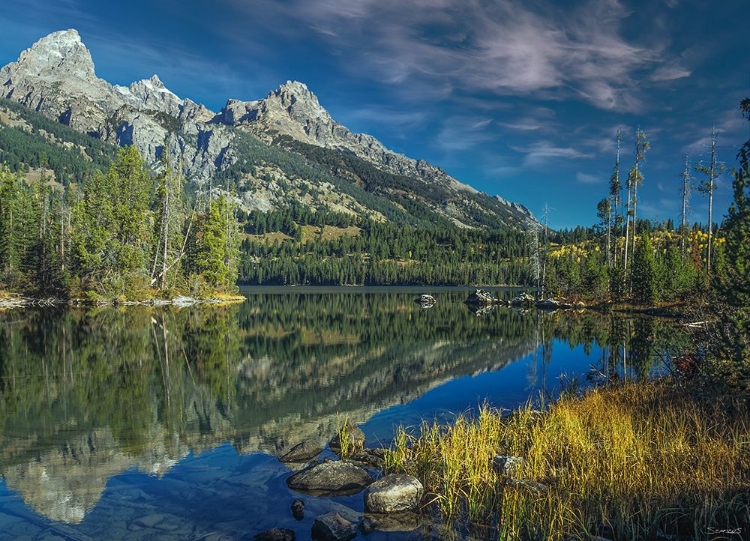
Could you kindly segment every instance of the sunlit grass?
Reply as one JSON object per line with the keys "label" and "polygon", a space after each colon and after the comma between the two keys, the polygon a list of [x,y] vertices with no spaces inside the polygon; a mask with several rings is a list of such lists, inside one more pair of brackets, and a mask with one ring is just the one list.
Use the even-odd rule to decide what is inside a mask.
{"label": "sunlit grass", "polygon": [[[504,418],[498,411],[484,406],[476,417],[460,416],[452,426],[424,423],[417,437],[401,428],[387,457],[387,471],[405,471],[419,478],[432,495],[431,500],[443,519],[488,531],[501,539],[587,539],[593,534],[615,539],[649,539],[661,532],[695,538],[707,538],[712,530],[739,530],[750,534],[750,418],[746,397],[698,398],[661,380],[592,390],[582,397],[565,396],[542,414],[528,406]],[[512,478],[495,472],[491,460],[498,454],[525,458]]]}

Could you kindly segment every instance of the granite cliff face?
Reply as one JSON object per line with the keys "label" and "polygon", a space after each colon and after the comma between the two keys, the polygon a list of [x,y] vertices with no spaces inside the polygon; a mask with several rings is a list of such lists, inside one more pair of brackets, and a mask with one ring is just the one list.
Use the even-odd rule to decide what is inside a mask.
{"label": "granite cliff face", "polygon": [[[41,39],[20,55],[18,60],[0,69],[0,96],[20,103],[77,130],[118,145],[135,145],[151,164],[157,164],[166,145],[175,155],[180,153],[185,165],[185,173],[199,182],[209,179],[217,165],[216,158],[228,145],[230,138],[219,133],[214,139],[215,126],[207,129],[207,122],[216,115],[204,107],[180,98],[166,88],[157,76],[133,83],[129,87],[113,86],[96,76],[92,58],[76,30],[67,30],[54,33]],[[199,145],[188,143],[186,139],[201,141]]]}
{"label": "granite cliff face", "polygon": [[[247,202],[245,210],[266,210],[295,201],[358,214],[365,212],[356,200],[345,205],[326,199],[312,203],[303,197],[310,187],[310,181],[276,163],[249,158],[247,143],[238,140],[238,131],[250,134],[268,146],[280,145],[281,138],[359,159],[380,171],[398,178],[398,188],[368,188],[403,209],[399,200],[406,198],[424,203],[436,216],[448,219],[459,227],[506,225],[520,228],[531,215],[525,207],[487,196],[447,175],[444,171],[422,160],[415,160],[391,151],[372,136],[354,133],[335,121],[303,82],[286,82],[263,99],[252,101],[230,100],[218,114],[188,99],[180,98],[168,89],[156,75],[127,86],[113,86],[96,76],[92,57],[75,29],[52,33],[21,53],[18,60],[0,69],[0,96],[20,103],[79,131],[118,145],[135,145],[151,165],[158,168],[163,152],[167,151],[174,163],[181,163],[185,177],[201,186],[218,176],[238,189],[241,201]],[[290,188],[272,198],[265,196],[279,180]],[[348,182],[362,175],[348,171],[341,178]],[[313,161],[313,166],[330,170],[330,164]],[[255,167],[241,167],[251,160]],[[296,152],[285,147],[284,152]]]}
{"label": "granite cliff face", "polygon": [[22,52],[18,60],[0,69],[0,83],[4,97],[12,99],[76,129],[98,136],[105,135],[106,118],[122,105],[109,83],[96,77],[92,58],[88,50],[82,43],[76,30],[68,30],[54,33],[38,41],[30,48]]}
{"label": "granite cliff face", "polygon": [[375,138],[366,134],[355,134],[332,118],[305,84],[295,81],[288,81],[263,99],[249,102],[230,100],[217,116],[217,120],[228,125],[244,127],[269,143],[278,135],[287,135],[298,141],[317,146],[352,152],[357,156],[393,174],[415,177],[423,181],[437,183],[453,189],[476,193],[475,189],[454,179],[441,170],[422,160],[415,160],[389,150]]}

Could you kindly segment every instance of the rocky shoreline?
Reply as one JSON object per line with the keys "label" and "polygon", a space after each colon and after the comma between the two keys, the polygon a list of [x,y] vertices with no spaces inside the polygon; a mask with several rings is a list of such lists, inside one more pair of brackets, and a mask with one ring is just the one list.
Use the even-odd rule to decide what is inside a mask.
{"label": "rocky shoreline", "polygon": [[[306,501],[302,498],[332,498],[363,493],[364,505],[364,514],[343,507],[316,517],[311,528],[311,538],[320,541],[348,541],[361,533],[366,535],[375,531],[396,532],[409,532],[418,529],[423,521],[419,509],[423,506],[425,494],[423,486],[417,478],[407,474],[384,474],[386,449],[379,448],[369,449],[364,447],[365,436],[360,428],[350,425],[331,440],[328,447],[339,459],[318,459],[325,450],[313,441],[304,441],[293,446],[279,456],[279,460],[287,464],[293,471],[286,480],[287,486],[302,496],[291,504],[290,512],[296,520],[304,520],[306,512]],[[286,528],[273,528],[252,536],[253,541],[294,541],[296,532]]]}
{"label": "rocky shoreline", "polygon": [[172,306],[180,308],[202,304],[213,305],[244,302],[246,298],[241,295],[230,295],[217,297],[197,298],[186,296],[176,296],[170,299],[151,299],[139,301],[122,301],[118,300],[98,301],[91,301],[80,299],[62,299],[53,297],[45,298],[38,298],[28,297],[18,294],[1,294],[0,299],[0,310],[34,307],[79,306]]}

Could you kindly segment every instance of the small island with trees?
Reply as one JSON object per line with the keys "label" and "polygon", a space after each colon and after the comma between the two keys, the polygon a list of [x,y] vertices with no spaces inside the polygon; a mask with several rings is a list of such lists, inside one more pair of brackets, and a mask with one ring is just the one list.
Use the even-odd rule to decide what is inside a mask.
{"label": "small island with trees", "polygon": [[29,183],[6,167],[0,172],[0,270],[4,289],[29,295],[38,299],[49,297],[97,302],[121,302],[171,298],[178,294],[203,298],[235,292],[240,240],[234,205],[224,194],[198,199],[189,207],[184,180],[171,164],[163,162],[160,174],[151,174],[135,146],[119,149],[116,157],[105,171],[96,170],[80,184],[62,185],[51,181],[42,174],[38,180]]}

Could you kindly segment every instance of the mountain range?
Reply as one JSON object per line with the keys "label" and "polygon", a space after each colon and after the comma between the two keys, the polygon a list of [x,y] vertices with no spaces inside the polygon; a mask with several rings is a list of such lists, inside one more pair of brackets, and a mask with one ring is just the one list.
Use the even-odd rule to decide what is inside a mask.
{"label": "mountain range", "polygon": [[245,211],[278,209],[293,202],[374,219],[426,225],[435,224],[482,228],[523,227],[534,217],[524,206],[484,194],[455,179],[436,166],[391,151],[371,135],[354,133],[333,119],[305,84],[290,80],[261,99],[250,101],[229,100],[218,113],[170,91],[156,75],[125,87],[111,84],[96,76],[92,57],[76,30],[63,30],[46,36],[21,53],[17,61],[0,68],[0,97],[17,102],[77,131],[114,145],[135,145],[152,167],[158,170],[165,152],[197,190],[232,189]]}

